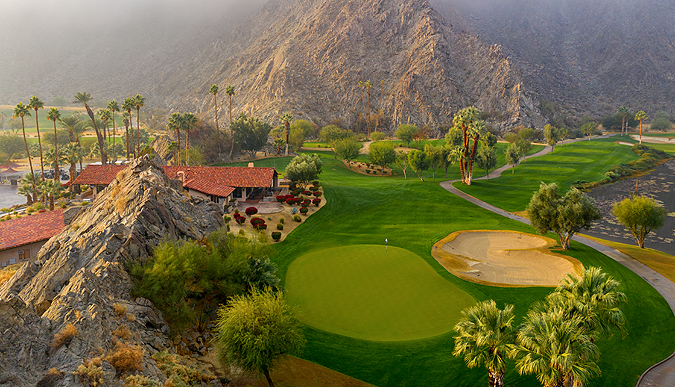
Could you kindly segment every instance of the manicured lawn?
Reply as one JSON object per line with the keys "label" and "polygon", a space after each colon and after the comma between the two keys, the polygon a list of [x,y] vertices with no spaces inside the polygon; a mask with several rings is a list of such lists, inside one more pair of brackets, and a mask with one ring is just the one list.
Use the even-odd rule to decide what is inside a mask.
{"label": "manicured lawn", "polygon": [[352,245],[314,251],[297,258],[290,266],[286,279],[286,288],[289,302],[301,309],[301,320],[311,326],[330,332],[367,340],[384,341],[409,340],[430,337],[451,331],[459,316],[462,309],[474,304],[475,300],[462,290],[445,280],[420,257],[402,248],[379,245]]}
{"label": "manicured lawn", "polygon": [[675,132],[643,132],[643,136],[661,137],[674,138],[675,138]]}
{"label": "manicured lawn", "polygon": [[[53,121],[46,119],[49,109],[50,108],[46,108],[38,110],[38,119],[41,135],[45,129],[51,129],[53,132]],[[26,133],[37,133],[35,122],[35,111],[30,109],[31,116],[25,116],[24,119]],[[5,130],[13,131],[8,127],[13,113],[13,109],[0,109],[0,112],[4,112],[7,116],[4,121],[6,126]],[[63,118],[71,116],[76,111],[70,110],[74,108],[58,108]],[[115,118],[118,128],[124,124],[119,113],[115,113]],[[86,111],[79,111],[83,119],[90,121]],[[57,120],[57,128],[60,129],[61,127],[60,123]],[[21,133],[21,128],[19,125],[19,129],[17,133]],[[23,102],[27,105],[27,100]],[[109,125],[112,126],[112,120]],[[20,118],[16,119],[20,122]]]}
{"label": "manicured lawn", "polygon": [[631,147],[613,143],[618,139],[613,138],[590,141],[582,141],[562,146],[558,145],[553,153],[523,162],[515,168],[515,174],[511,175],[511,170],[505,171],[498,180],[482,181],[474,181],[470,187],[458,182],[454,184],[455,187],[477,198],[508,211],[521,211],[525,209],[534,191],[538,190],[541,182],[547,183],[556,182],[564,193],[575,181],[585,181],[589,182],[601,180],[606,172],[615,165],[625,163],[640,158],[633,152]]}
{"label": "manicured lawn", "polygon": [[[675,155],[675,144],[670,144],[648,143],[643,144],[656,149],[662,150],[672,155]],[[616,136],[612,137],[617,141],[620,141],[632,143],[636,143],[640,142],[636,140],[629,136]],[[671,133],[670,134],[675,137],[675,134]]]}
{"label": "manicured lawn", "polygon": [[[494,299],[500,307],[507,303],[514,304],[519,323],[531,304],[544,298],[553,288],[502,288],[480,285],[458,279],[439,265],[429,252],[433,244],[453,231],[472,229],[512,230],[534,232],[529,226],[496,215],[469,204],[445,191],[437,183],[411,178],[405,180],[401,177],[370,177],[350,172],[329,153],[323,153],[323,172],[320,178],[327,201],[324,207],[305,221],[282,242],[274,245],[278,253],[275,261],[283,285],[293,287],[291,264],[301,257],[335,247],[362,245],[383,245],[385,237],[389,240],[389,245],[405,249],[421,258],[444,281],[479,301]],[[387,342],[357,339],[307,326],[305,331],[308,342],[301,357],[378,386],[474,386],[488,384],[485,369],[468,369],[462,359],[452,357],[453,333],[449,332],[425,339]],[[591,386],[634,386],[640,373],[672,352],[675,347],[675,319],[665,300],[642,279],[619,264],[592,249],[573,243],[569,253],[587,266],[597,265],[620,281],[629,301],[623,308],[628,320],[628,336],[622,339],[620,334],[597,342],[602,353],[600,364],[602,376],[591,381]],[[568,158],[564,163],[573,162],[576,155],[592,160],[574,166],[583,169],[618,152],[613,158],[622,159],[629,158],[618,145],[591,141],[592,148],[565,146],[557,149],[552,157],[567,154]],[[515,386],[540,386],[533,376],[520,376],[515,373],[513,361],[509,361],[505,384]],[[290,157],[257,161],[255,166],[273,166],[282,171]],[[458,178],[457,166],[452,166],[449,178]],[[603,156],[588,155],[590,149],[599,149]],[[519,188],[515,183],[501,192]],[[501,178],[488,183],[501,186]],[[610,167],[617,162],[606,162]],[[396,319],[404,315],[402,310]]]}

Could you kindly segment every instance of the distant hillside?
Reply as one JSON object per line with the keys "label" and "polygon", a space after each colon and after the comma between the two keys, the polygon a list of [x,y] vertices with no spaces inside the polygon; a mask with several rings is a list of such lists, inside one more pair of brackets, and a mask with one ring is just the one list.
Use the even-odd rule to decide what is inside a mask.
{"label": "distant hillside", "polygon": [[525,69],[525,83],[535,91],[541,100],[555,101],[572,113],[602,114],[615,111],[619,105],[626,105],[635,110],[644,109],[653,115],[658,110],[665,110],[675,114],[675,2],[668,0],[497,0],[493,1],[431,0],[433,5],[448,18],[461,19],[458,24],[490,43],[501,45],[517,64]]}

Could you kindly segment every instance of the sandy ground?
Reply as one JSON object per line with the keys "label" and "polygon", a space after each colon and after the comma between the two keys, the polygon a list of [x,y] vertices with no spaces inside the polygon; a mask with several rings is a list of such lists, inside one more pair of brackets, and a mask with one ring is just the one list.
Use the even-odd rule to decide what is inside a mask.
{"label": "sandy ground", "polygon": [[[645,143],[649,143],[670,144],[675,144],[675,138],[663,137],[659,137],[647,136],[643,135],[642,138],[642,142]],[[640,141],[640,136],[638,135],[631,135],[632,138],[637,141]]]}
{"label": "sandy ground", "polygon": [[505,286],[557,286],[568,273],[577,273],[582,267],[581,263],[572,258],[550,252],[549,248],[556,243],[551,239],[534,235],[507,231],[460,231],[452,234],[435,244],[431,254],[451,273],[469,281],[490,285]]}

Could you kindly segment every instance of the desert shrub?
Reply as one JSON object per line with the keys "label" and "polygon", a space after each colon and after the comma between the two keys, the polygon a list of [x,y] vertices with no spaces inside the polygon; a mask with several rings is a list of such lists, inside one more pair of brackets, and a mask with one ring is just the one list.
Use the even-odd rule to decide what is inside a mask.
{"label": "desert shrub", "polygon": [[73,375],[77,376],[82,383],[89,386],[98,386],[102,383],[103,371],[99,363],[98,365],[85,361],[84,363],[79,365],[77,369],[73,373]]}
{"label": "desert shrub", "polygon": [[37,211],[45,209],[45,205],[41,202],[38,202],[32,205],[33,209]]}
{"label": "desert shrub", "polygon": [[316,198],[312,200],[312,203],[316,206],[318,207],[320,205],[321,201],[321,199],[320,198]]}
{"label": "desert shrub", "polygon": [[380,141],[384,139],[385,137],[385,133],[377,131],[373,131],[372,133],[371,131],[370,137],[372,141]]}
{"label": "desert shrub", "polygon": [[239,214],[240,211],[237,209],[235,209],[234,212],[235,214]]}
{"label": "desert shrub", "polygon": [[114,336],[126,341],[127,339],[128,341],[131,336],[131,332],[127,325],[120,325],[116,330],[112,332]]}
{"label": "desert shrub", "polygon": [[232,219],[232,218],[226,215],[223,215],[223,220],[225,224],[229,223]]}
{"label": "desert shrub", "polygon": [[284,229],[284,225],[282,223],[278,223],[276,227],[277,227],[277,230],[282,230]]}
{"label": "desert shrub", "polygon": [[152,357],[156,362],[160,370],[167,376],[166,387],[179,387],[197,385],[201,385],[217,378],[209,371],[206,366],[189,358],[184,358],[174,354],[171,354],[165,351],[154,353]]}
{"label": "desert shrub", "polygon": [[115,368],[118,374],[134,371],[143,371],[142,364],[143,351],[140,346],[119,342],[117,342],[114,349],[107,354],[105,359]]}
{"label": "desert shrub", "polygon": [[271,235],[273,239],[273,240],[278,241],[281,239],[281,232],[277,232],[279,231],[275,232],[272,232]]}
{"label": "desert shrub", "polygon": [[246,208],[245,212],[247,216],[251,216],[257,214],[258,212],[257,208],[255,207],[249,207],[247,208]]}
{"label": "desert shrub", "polygon": [[302,222],[302,220],[300,216],[299,215],[295,215],[293,219],[294,219],[294,221],[298,222]]}
{"label": "desert shrub", "polygon": [[142,375],[128,375],[124,380],[124,387],[162,387],[161,382]]}
{"label": "desert shrub", "polygon": [[[26,208],[26,212],[27,214],[31,214],[36,211],[31,207],[30,206]],[[11,220],[11,217],[10,218]]]}
{"label": "desert shrub", "polygon": [[51,344],[52,349],[56,350],[62,346],[69,344],[72,340],[77,334],[77,329],[72,323],[68,323],[62,330],[55,334]]}
{"label": "desert shrub", "polygon": [[283,224],[281,225],[285,224],[285,220],[284,218],[280,218],[279,221],[279,223]]}
{"label": "desert shrub", "polygon": [[235,213],[234,217],[236,222],[241,225],[242,224],[244,224],[246,220],[246,218],[237,213]]}
{"label": "desert shrub", "polygon": [[307,207],[303,207],[300,209],[300,213],[302,214],[306,214],[308,213],[308,209]]}
{"label": "desert shrub", "polygon": [[366,169],[365,171],[368,175],[369,173],[370,175],[371,171],[370,169]]}
{"label": "desert shrub", "polygon": [[111,306],[113,306],[113,309],[117,316],[121,316],[125,315],[127,310],[126,306],[123,305],[119,303],[115,303]]}
{"label": "desert shrub", "polygon": [[296,209],[298,208],[293,207],[292,209],[291,207],[291,212],[292,214],[296,214],[298,210]]}

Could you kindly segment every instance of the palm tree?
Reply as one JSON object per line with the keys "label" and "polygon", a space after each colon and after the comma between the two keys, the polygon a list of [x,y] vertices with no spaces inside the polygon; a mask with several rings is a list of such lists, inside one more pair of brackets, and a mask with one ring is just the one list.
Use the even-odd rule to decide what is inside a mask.
{"label": "palm tree", "polygon": [[[116,129],[115,112],[120,112],[120,108],[119,105],[115,99],[114,99],[109,102],[107,109],[112,113],[113,133],[113,145],[115,145],[116,139]],[[116,161],[116,157],[115,146],[113,146],[113,163],[117,162]]]}
{"label": "palm tree", "polygon": [[[125,121],[125,126],[130,124],[132,128],[131,143],[131,148],[133,152],[135,159],[136,155],[136,151],[135,142],[133,136],[133,126],[131,123],[131,112],[135,105],[135,99],[130,97],[131,98],[126,98],[122,106],[122,110],[126,111],[128,116],[127,118],[129,122],[127,124]],[[127,159],[129,159],[129,139],[128,126],[127,127]]]}
{"label": "palm tree", "polygon": [[171,130],[172,129],[176,131],[177,143],[178,154],[177,165],[181,164],[180,140],[180,130],[183,125],[182,121],[184,117],[178,112],[173,112],[169,118],[167,124],[167,129]]}
{"label": "palm tree", "polygon": [[286,141],[285,152],[284,156],[288,156],[289,145],[290,124],[291,121],[293,121],[293,117],[290,112],[289,112],[282,114],[282,115],[280,119],[283,124],[284,124],[285,128]]}
{"label": "palm tree", "polygon": [[226,93],[229,97],[229,114],[230,122],[231,148],[229,154],[228,161],[231,162],[232,158],[233,149],[234,145],[234,141],[232,125],[233,121],[232,112],[232,98],[235,94],[235,91],[233,86],[232,85],[228,85],[226,89]]}
{"label": "palm tree", "polygon": [[[33,204],[33,202],[32,195],[33,191],[31,183],[29,178],[29,182],[19,185],[18,189],[17,190],[17,194],[24,196],[27,198],[27,203],[25,203],[29,206]],[[25,175],[24,176],[24,177],[28,175],[29,174]]]}
{"label": "palm tree", "polygon": [[[61,116],[59,111],[57,108],[51,107],[47,115],[47,119],[52,120],[54,125],[54,151],[55,155],[58,155],[58,146],[57,135],[56,120],[61,121]],[[58,161],[58,157],[54,157],[54,180],[59,181],[60,179]]]}
{"label": "palm tree", "polygon": [[185,126],[186,130],[186,155],[187,165],[189,165],[189,138],[190,128],[191,126],[195,126],[198,121],[197,117],[192,113],[188,112],[183,114],[183,116],[182,121]]}
{"label": "palm tree", "polygon": [[621,132],[622,136],[624,133],[624,129],[625,129],[625,133],[627,136],[627,117],[629,113],[629,109],[625,106],[621,106],[618,110],[618,112],[622,114],[622,123]]}
{"label": "palm tree", "polygon": [[578,317],[567,317],[560,311],[539,312],[529,311],[517,335],[518,344],[514,346],[511,355],[517,356],[516,367],[520,374],[535,374],[537,378],[544,387],[562,387],[571,384],[576,386],[585,384],[592,376],[598,375],[600,371],[596,362],[599,357],[599,351],[593,340],[593,336],[584,329],[582,319]]}
{"label": "palm tree", "polygon": [[136,109],[137,113],[137,133],[136,144],[138,151],[139,154],[140,152],[140,108],[145,106],[145,98],[143,97],[139,94],[137,94],[134,98],[134,105]]}
{"label": "palm tree", "polygon": [[0,130],[3,130],[4,128],[4,121],[7,116],[7,115],[4,111],[0,111]]}
{"label": "palm tree", "polygon": [[364,88],[364,83],[361,81],[360,80],[357,84],[357,88],[358,86],[361,90],[361,103],[363,106],[363,117],[365,118],[366,113],[366,109],[364,95],[363,96]]}
{"label": "palm tree", "polygon": [[39,129],[38,110],[43,108],[44,104],[38,97],[32,96],[27,106],[30,108],[35,110],[36,127],[40,154],[41,175],[41,179],[44,180],[44,166],[43,153],[41,143],[41,138]]}
{"label": "palm tree", "polygon": [[107,109],[100,109],[97,113],[101,122],[100,121],[102,128],[103,126],[103,134],[105,141],[109,144],[108,122],[110,121],[112,116],[110,111]]}
{"label": "palm tree", "polygon": [[217,98],[218,90],[219,89],[217,85],[213,84],[210,88],[209,93],[211,93],[214,97],[214,109],[215,125],[217,136],[217,141],[218,151],[219,157],[221,152],[219,138],[218,114]]}
{"label": "palm tree", "polygon": [[509,347],[515,344],[516,333],[512,326],[515,317],[513,311],[514,305],[507,305],[503,311],[497,308],[495,301],[490,300],[468,308],[462,311],[462,316],[455,326],[455,330],[458,334],[455,338],[455,347],[453,351],[453,356],[462,356],[470,369],[482,365],[487,367],[489,387],[500,387],[504,385],[503,379],[506,368],[505,361],[510,352]]}
{"label": "palm tree", "polygon": [[102,165],[107,163],[107,154],[106,154],[102,136],[96,124],[95,117],[93,112],[88,103],[93,99],[89,93],[85,92],[80,93],[78,92],[75,97],[74,103],[81,103],[84,105],[91,120],[97,137],[101,160]]}
{"label": "palm tree", "polygon": [[20,101],[13,110],[13,118],[21,117],[23,135],[26,152],[28,159],[30,167],[30,171],[33,189],[33,202],[37,201],[37,190],[32,162],[29,149],[27,143],[25,131],[25,127],[24,116],[31,116],[28,106],[23,105]]}
{"label": "palm tree", "polygon": [[81,147],[78,143],[74,142],[70,142],[62,151],[62,155],[66,161],[70,163],[70,167],[69,171],[70,177],[70,190],[72,193],[73,187],[72,182],[76,179],[76,164],[82,161],[83,156],[83,152]]}
{"label": "palm tree", "polygon": [[169,143],[168,150],[172,152],[174,165],[176,165],[176,151],[180,149],[179,148],[177,142],[173,141]]}
{"label": "palm tree", "polygon": [[367,99],[367,108],[368,106],[367,112],[366,124],[367,126],[368,134],[369,136],[371,131],[370,128],[370,114],[371,110],[370,105],[370,91],[369,91],[372,86],[372,83],[368,79],[364,84],[364,88],[366,89]]}
{"label": "palm tree", "polygon": [[649,119],[648,118],[645,112],[641,110],[642,111],[637,112],[635,116],[635,120],[639,120],[640,140],[639,142],[641,145],[642,141],[642,128],[643,120]]}
{"label": "palm tree", "polygon": [[60,183],[54,180],[47,180],[49,181],[44,181],[41,185],[43,192],[49,199],[49,207],[50,211],[54,211],[54,202],[56,197],[60,196],[63,192],[63,188]]}

